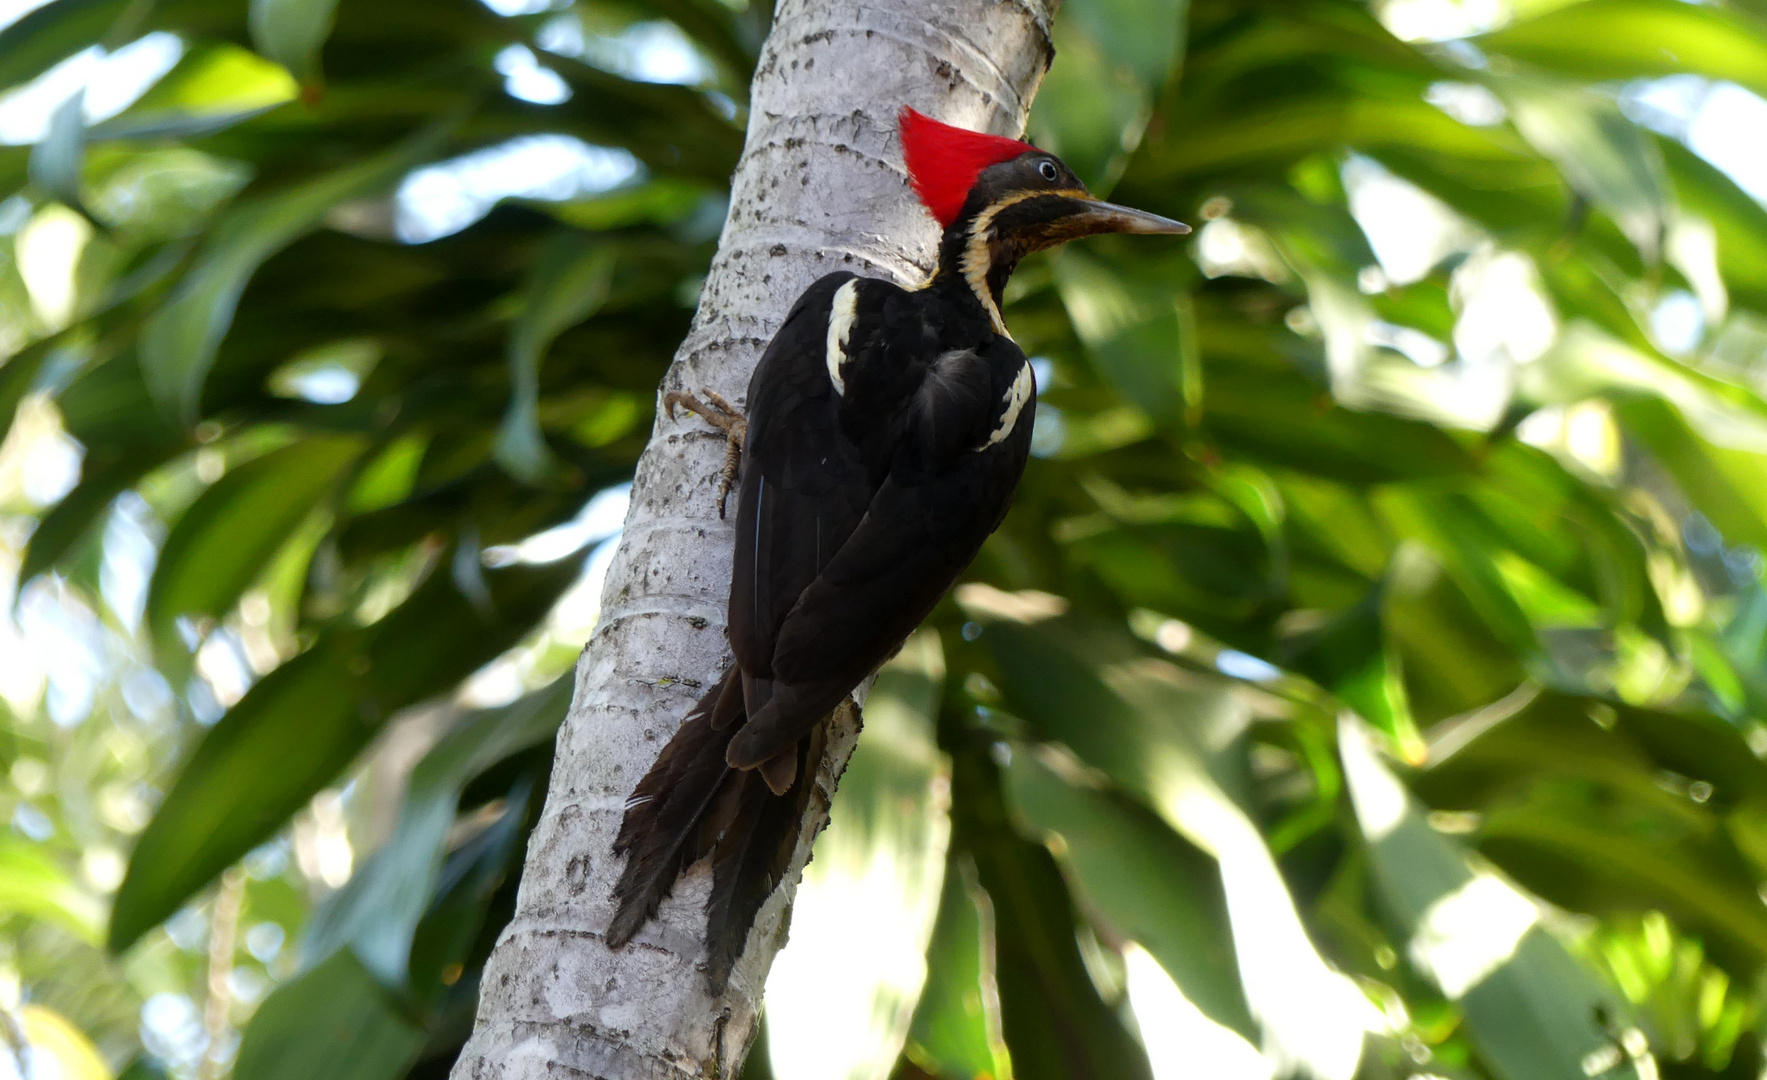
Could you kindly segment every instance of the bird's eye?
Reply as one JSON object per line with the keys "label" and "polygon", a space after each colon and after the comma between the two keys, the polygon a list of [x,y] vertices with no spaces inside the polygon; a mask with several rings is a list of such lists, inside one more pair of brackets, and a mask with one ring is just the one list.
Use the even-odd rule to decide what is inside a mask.
{"label": "bird's eye", "polygon": [[1039,174],[1045,181],[1054,182],[1058,179],[1058,171],[1054,163],[1048,160],[1044,160],[1039,163],[1038,168]]}

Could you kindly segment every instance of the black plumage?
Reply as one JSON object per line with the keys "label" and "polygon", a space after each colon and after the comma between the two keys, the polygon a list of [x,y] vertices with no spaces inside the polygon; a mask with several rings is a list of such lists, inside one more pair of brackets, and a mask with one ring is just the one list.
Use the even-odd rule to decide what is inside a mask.
{"label": "black plumage", "polygon": [[965,177],[961,211],[946,225],[936,274],[918,290],[841,271],[818,280],[801,296],[763,354],[747,389],[728,630],[735,661],[694,709],[633,794],[614,849],[628,856],[606,940],[618,947],[638,932],[688,865],[710,855],[714,880],[708,906],[708,978],[721,990],[760,908],[790,867],[823,749],[824,720],[920,624],[1004,517],[1028,456],[1037,391],[1028,362],[999,319],[1000,292],[1019,257],[1089,231],[1182,231],[1178,224],[1096,201],[1057,159],[1021,144],[934,125],[934,136],[988,140],[975,149],[1000,158]]}

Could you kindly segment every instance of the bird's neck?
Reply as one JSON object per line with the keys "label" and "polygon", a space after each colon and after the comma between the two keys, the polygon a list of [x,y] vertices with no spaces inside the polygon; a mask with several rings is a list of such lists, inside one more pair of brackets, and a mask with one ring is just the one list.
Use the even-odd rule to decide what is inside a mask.
{"label": "bird's neck", "polygon": [[983,314],[996,333],[1009,337],[1001,313],[1004,288],[1023,253],[1011,242],[1001,240],[992,228],[992,214],[985,210],[960,217],[944,230],[940,245],[938,262],[929,286],[945,291],[955,304],[973,308]]}

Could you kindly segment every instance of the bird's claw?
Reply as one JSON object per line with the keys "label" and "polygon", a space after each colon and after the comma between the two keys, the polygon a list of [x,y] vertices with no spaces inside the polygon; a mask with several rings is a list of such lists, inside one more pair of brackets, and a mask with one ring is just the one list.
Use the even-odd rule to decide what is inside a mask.
{"label": "bird's claw", "polygon": [[670,391],[664,395],[663,405],[670,418],[674,419],[676,406],[699,416],[709,424],[723,432],[726,439],[726,458],[720,476],[718,503],[720,520],[726,517],[727,499],[738,475],[746,429],[746,420],[740,410],[716,392],[709,390],[701,390],[707,400],[703,401],[687,391]]}

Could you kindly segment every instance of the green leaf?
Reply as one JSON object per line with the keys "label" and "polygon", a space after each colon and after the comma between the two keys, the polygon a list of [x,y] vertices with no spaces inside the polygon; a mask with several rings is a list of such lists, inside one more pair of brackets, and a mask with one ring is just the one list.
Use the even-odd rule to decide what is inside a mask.
{"label": "green leaf", "polygon": [[124,112],[92,127],[88,133],[89,140],[197,137],[224,130],[295,100],[301,89],[287,69],[233,43],[208,41],[193,43],[175,67]]}
{"label": "green leaf", "polygon": [[460,593],[447,573],[435,573],[403,604],[379,623],[360,631],[335,631],[255,684],[198,745],[135,847],[111,917],[110,944],[119,951],[172,913],[217,874],[263,840],[336,776],[396,711],[450,687],[526,635],[580,573],[581,555],[542,567],[517,567],[485,573],[490,599],[489,614]]}
{"label": "green leaf", "polygon": [[434,898],[415,929],[410,952],[411,998],[419,1005],[445,1014],[449,1003],[459,1001],[459,990],[453,987],[468,965],[479,966],[490,943],[485,932],[488,928],[493,936],[502,925],[485,926],[494,901],[502,891],[508,908],[513,906],[513,889],[504,888],[511,875],[519,875],[522,854],[532,820],[534,792],[549,770],[550,761],[522,769],[500,803],[503,809],[494,821],[453,851],[442,868]]}
{"label": "green leaf", "polygon": [[[1054,46],[1067,62],[1053,66],[1040,87],[1029,129],[1037,144],[1059,155],[1090,189],[1102,195],[1108,193],[1127,162],[1128,154],[1139,143],[1151,115],[1152,88],[1138,80],[1131,69],[1110,65],[1107,52],[1069,17],[1055,22]],[[1162,34],[1146,34],[1144,38],[1158,39]]]}
{"label": "green leaf", "polygon": [[584,230],[605,231],[636,224],[672,224],[686,220],[706,199],[715,197],[703,184],[660,178],[633,185],[624,185],[607,192],[560,203],[539,203],[535,205],[564,223]]}
{"label": "green leaf", "polygon": [[615,251],[604,239],[568,231],[553,238],[543,253],[524,290],[521,309],[511,329],[507,355],[512,385],[510,404],[496,438],[494,453],[499,463],[513,475],[529,483],[538,482],[553,458],[545,443],[536,411],[540,389],[539,371],[547,350],[559,334],[590,317],[606,299],[612,278]]}
{"label": "green leaf", "polygon": [[20,570],[19,581],[26,581],[48,570],[79,550],[92,535],[96,523],[117,496],[141,480],[146,474],[182,449],[179,444],[162,444],[128,447],[120,452],[112,446],[101,455],[89,455],[83,463],[81,482],[45,515],[30,538]]}
{"label": "green leaf", "polygon": [[143,327],[140,348],[141,365],[154,400],[166,415],[188,425],[197,419],[204,384],[222,339],[231,325],[238,301],[253,273],[270,256],[320,225],[326,212],[336,204],[386,188],[440,144],[442,129],[432,128],[377,156],[342,168],[279,193],[254,200],[227,213],[215,226],[195,265],[166,304],[151,316]]}
{"label": "green leaf", "polygon": [[366,439],[349,435],[314,435],[236,467],[202,493],[177,521],[162,546],[149,591],[147,606],[150,624],[166,635],[180,615],[224,616],[301,523],[334,488],[343,474],[365,449]]}
{"label": "green leaf", "polygon": [[1076,913],[1055,862],[1046,849],[1016,836],[1003,804],[998,772],[981,745],[954,754],[953,793],[954,843],[974,860],[980,885],[987,891],[993,917],[995,967],[1003,1033],[1015,1080],[1150,1080],[1151,1072],[1144,1053],[1093,982],[1075,939]]}
{"label": "green leaf", "polygon": [[[950,833],[948,764],[938,748],[935,729],[944,676],[944,660],[938,633],[926,629],[909,638],[899,655],[881,669],[864,705],[864,736],[841,777],[841,804],[815,845],[815,858],[805,869],[794,904],[790,939],[776,958],[765,982],[773,1067],[782,1075],[860,1076],[900,1054],[921,984],[920,972],[902,966],[901,958],[923,954],[934,930]],[[857,904],[869,905],[865,941],[852,941],[850,916]],[[833,1028],[845,1033],[838,1048],[820,1043],[816,1036]]]}
{"label": "green leaf", "polygon": [[1159,194],[1180,178],[1229,174],[1237,171],[1268,172],[1318,152],[1335,153],[1347,145],[1362,149],[1405,147],[1475,164],[1512,168],[1537,160],[1523,141],[1503,128],[1474,128],[1458,122],[1416,97],[1342,97],[1323,92],[1289,96],[1268,103],[1257,97],[1247,110],[1224,107],[1201,118],[1196,125],[1162,144],[1160,152],[1136,158],[1115,194],[1133,205],[1158,205]]}
{"label": "green leaf", "polygon": [[1672,203],[1654,143],[1620,113],[1611,100],[1587,91],[1514,78],[1496,83],[1518,131],[1543,155],[1553,161],[1568,184],[1584,198],[1605,210],[1648,261],[1654,261],[1660,252],[1664,231],[1669,223]]}
{"label": "green leaf", "polygon": [[1447,475],[1472,470],[1473,458],[1454,437],[1433,424],[1379,413],[1357,413],[1334,401],[1325,387],[1303,376],[1263,340],[1243,354],[1221,339],[1226,330],[1216,318],[1200,319],[1201,352],[1205,360],[1203,430],[1226,451],[1243,460],[1360,485]]}
{"label": "green leaf", "polygon": [[958,595],[968,614],[984,626],[981,638],[998,668],[1006,703],[1042,739],[1061,742],[1126,793],[1136,797],[1219,864],[1247,1003],[1263,1026],[1264,1044],[1325,1075],[1350,1074],[1361,1055],[1362,1031],[1375,1023],[1359,990],[1322,960],[1300,920],[1293,899],[1266,842],[1244,807],[1250,780],[1243,740],[1250,717],[1247,703],[1223,680],[1196,679],[1165,661],[1148,657],[1124,630],[1098,619],[1050,616],[1048,606],[984,588],[968,587]]}
{"label": "green leaf", "polygon": [[1767,549],[1767,459],[1758,450],[1732,449],[1697,435],[1684,413],[1661,400],[1638,398],[1621,402],[1615,410],[1626,431],[1640,440],[1674,477],[1688,498],[1731,542]]}
{"label": "green leaf", "polygon": [[[1385,903],[1409,944],[1409,960],[1461,1006],[1480,1058],[1498,1080],[1554,1080],[1586,1074],[1585,1061],[1619,1049],[1612,1042],[1626,1026],[1627,1005],[1596,982],[1541,925],[1541,913],[1534,901],[1488,871],[1475,871],[1458,845],[1429,826],[1405,789],[1380,760],[1366,731],[1355,718],[1345,718],[1339,728],[1339,747],[1348,787]],[[1657,1073],[1627,1064],[1605,1075],[1644,1078]],[[1603,1029],[1599,1017],[1609,1017],[1613,1032]]]}
{"label": "green leaf", "polygon": [[953,854],[947,868],[939,911],[927,953],[927,977],[912,1017],[905,1053],[908,1060],[936,1076],[972,1077],[1006,1075],[1006,1051],[1000,1035],[999,1002],[993,953],[992,906],[986,893],[979,887],[974,860],[963,854]]}
{"label": "green leaf", "polygon": [[1760,311],[1767,310],[1767,210],[1729,177],[1674,140],[1660,139],[1657,144],[1663,155],[1682,211],[1712,226],[1717,242],[1720,276],[1733,302]]}
{"label": "green leaf", "polygon": [[28,81],[55,64],[104,37],[128,5],[128,0],[55,0],[28,13],[0,31],[0,88],[7,88]]}
{"label": "green leaf", "polygon": [[1558,6],[1537,17],[1517,21],[1497,31],[1472,39],[1480,48],[1587,81],[1623,80],[1692,73],[1737,83],[1767,94],[1767,27],[1720,7],[1667,0],[1585,0]]}
{"label": "green leaf", "polygon": [[425,1033],[411,1022],[347,950],[275,990],[256,1011],[242,1039],[233,1075],[241,1080],[308,1080],[322,1076],[332,1080],[397,1080],[424,1046]]}
{"label": "green leaf", "polygon": [[1385,586],[1377,586],[1368,596],[1349,609],[1336,613],[1328,623],[1284,643],[1284,665],[1312,678],[1397,743],[1409,761],[1422,761],[1425,749],[1409,707],[1396,656],[1387,643],[1382,615]]}
{"label": "green leaf", "polygon": [[312,965],[347,944],[374,978],[395,989],[405,986],[414,933],[431,900],[462,790],[470,781],[501,760],[552,738],[568,709],[575,678],[568,673],[547,686],[503,707],[470,713],[417,764],[410,777],[399,820],[390,839],[314,915],[302,947],[305,962]]}
{"label": "green leaf", "polygon": [[33,148],[29,163],[29,174],[32,181],[47,196],[85,214],[81,186],[85,152],[84,87],[57,107],[51,115],[48,131],[44,138]]}
{"label": "green leaf", "polygon": [[95,945],[102,941],[103,907],[97,899],[76,885],[72,879],[41,847],[15,835],[0,835],[0,916],[17,914],[58,924],[83,941]]}
{"label": "green leaf", "polygon": [[261,53],[285,67],[305,85],[315,85],[320,81],[319,54],[333,27],[337,0],[251,0],[248,12],[248,26],[254,47]]}
{"label": "green leaf", "polygon": [[72,327],[31,343],[7,358],[0,367],[0,441],[9,433],[21,402],[37,383],[46,363],[60,351],[68,348],[74,335]]}
{"label": "green leaf", "polygon": [[1186,370],[1197,361],[1185,357],[1197,347],[1181,316],[1181,306],[1188,300],[1173,287],[1169,275],[1157,274],[1122,257],[1121,251],[1069,247],[1050,257],[1062,301],[1091,362],[1124,399],[1163,426],[1178,427],[1200,402],[1188,400]]}
{"label": "green leaf", "polygon": [[1061,838],[1057,852],[1084,894],[1087,910],[1099,913],[1116,935],[1140,942],[1161,964],[1191,1002],[1212,1019],[1257,1043],[1261,1036],[1247,1006],[1241,984],[1217,864],[1144,809],[1071,776],[1074,771],[1061,756],[1016,746],[1004,775],[1008,802],[1035,831]]}
{"label": "green leaf", "polygon": [[[1437,805],[1490,807],[1477,833],[1480,851],[1524,884],[1557,905],[1592,914],[1663,912],[1706,941],[1711,954],[1740,976],[1756,970],[1767,953],[1767,912],[1756,894],[1759,869],[1747,853],[1757,807],[1767,806],[1767,766],[1756,758],[1737,729],[1714,717],[1668,713],[1547,692],[1498,722],[1470,720],[1450,722],[1433,747],[1431,767],[1415,781],[1421,794]],[[1664,782],[1673,775],[1708,786],[1698,800]]]}

